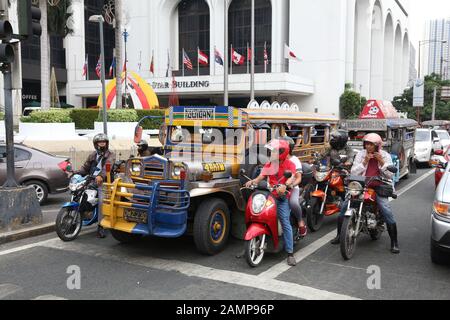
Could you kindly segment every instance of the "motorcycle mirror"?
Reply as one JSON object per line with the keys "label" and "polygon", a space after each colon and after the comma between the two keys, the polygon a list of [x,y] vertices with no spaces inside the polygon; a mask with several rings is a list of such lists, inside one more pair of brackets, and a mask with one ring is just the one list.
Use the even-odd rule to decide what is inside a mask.
{"label": "motorcycle mirror", "polygon": [[332,165],[335,166],[339,166],[341,163],[341,161],[337,159],[333,159],[332,161]]}
{"label": "motorcycle mirror", "polygon": [[240,172],[240,176],[242,176],[246,175],[246,170],[245,169],[241,169]]}
{"label": "motorcycle mirror", "polygon": [[284,176],[286,179],[290,179],[293,175],[294,174],[290,171],[286,171],[284,172]]}
{"label": "motorcycle mirror", "polygon": [[134,142],[137,144],[141,142],[143,133],[143,128],[141,126],[137,126],[135,130],[134,138]]}
{"label": "motorcycle mirror", "polygon": [[397,167],[393,166],[389,166],[387,169],[388,171],[394,174],[396,174],[398,170],[397,171]]}

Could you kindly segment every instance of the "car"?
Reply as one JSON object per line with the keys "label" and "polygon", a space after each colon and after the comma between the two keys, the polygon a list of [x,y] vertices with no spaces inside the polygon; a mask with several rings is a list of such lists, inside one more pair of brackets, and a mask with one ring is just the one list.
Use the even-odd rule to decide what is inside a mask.
{"label": "car", "polygon": [[[55,156],[39,150],[20,144],[15,144],[14,148],[15,160],[15,174],[17,182],[21,185],[34,187],[40,204],[44,204],[47,200],[49,194],[56,194],[68,191],[69,181],[69,177],[68,173],[72,166],[68,158],[59,156]],[[6,145],[0,142],[0,186],[4,184],[7,179],[7,162]]]}
{"label": "car", "polygon": [[430,252],[432,263],[441,264],[448,262],[450,258],[450,166],[446,166],[445,173],[437,189],[431,215],[431,245]]}
{"label": "car", "polygon": [[439,150],[435,151],[435,155],[433,156],[432,157],[430,161],[430,165],[435,168],[435,187],[437,188],[444,174],[448,163],[450,159],[450,146],[449,146],[444,150],[446,151]]}
{"label": "car", "polygon": [[444,150],[448,148],[450,145],[450,135],[448,131],[446,130],[435,130],[439,138],[441,144]]}
{"label": "car", "polygon": [[415,148],[415,158],[416,162],[421,163],[429,163],[436,150],[442,150],[443,148],[438,135],[435,130],[425,129],[416,129]]}

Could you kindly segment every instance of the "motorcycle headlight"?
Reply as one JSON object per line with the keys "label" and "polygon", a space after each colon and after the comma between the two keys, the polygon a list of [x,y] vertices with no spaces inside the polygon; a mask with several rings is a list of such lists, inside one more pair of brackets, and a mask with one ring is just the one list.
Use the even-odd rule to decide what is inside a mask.
{"label": "motorcycle headlight", "polygon": [[78,188],[78,184],[74,183],[70,183],[69,185],[69,189],[71,192],[75,192]]}
{"label": "motorcycle headlight", "polygon": [[354,197],[361,195],[364,189],[362,185],[358,182],[354,181],[349,184],[348,189],[349,194]]}
{"label": "motorcycle headlight", "polygon": [[252,200],[252,210],[254,214],[260,214],[263,210],[266,203],[266,198],[265,196],[261,194],[258,194],[254,196]]}
{"label": "motorcycle headlight", "polygon": [[323,182],[325,180],[329,173],[328,171],[326,172],[316,171],[314,175],[315,176],[315,180],[318,182]]}

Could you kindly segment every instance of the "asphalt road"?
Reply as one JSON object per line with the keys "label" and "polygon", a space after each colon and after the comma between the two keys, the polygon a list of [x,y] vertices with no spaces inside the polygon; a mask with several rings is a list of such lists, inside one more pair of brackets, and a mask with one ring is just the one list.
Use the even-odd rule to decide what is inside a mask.
{"label": "asphalt road", "polygon": [[[434,195],[433,175],[429,169],[420,169],[418,174],[400,183],[399,188],[400,198],[392,203],[399,228],[400,255],[392,255],[389,251],[390,241],[386,232],[377,243],[364,236],[359,239],[356,253],[352,261],[344,262],[338,248],[327,243],[335,234],[335,216],[326,221],[322,230],[309,236],[298,247],[296,256],[300,263],[292,269],[285,265],[285,255],[267,255],[261,267],[251,270],[243,259],[235,258],[243,250],[243,242],[233,239],[225,251],[214,257],[201,256],[196,251],[192,238],[174,239],[147,239],[135,245],[120,245],[111,236],[103,240],[97,239],[91,229],[85,231],[79,239],[72,243],[63,243],[53,235],[44,236],[0,246],[0,299],[181,299],[196,300],[265,299],[385,299],[392,300],[415,299],[450,299],[450,265],[438,266],[431,263],[429,252],[430,228],[430,210]],[[80,271],[79,290],[68,271],[72,267]],[[51,200],[47,208],[58,205],[59,198]],[[367,271],[376,270],[375,277]]]}

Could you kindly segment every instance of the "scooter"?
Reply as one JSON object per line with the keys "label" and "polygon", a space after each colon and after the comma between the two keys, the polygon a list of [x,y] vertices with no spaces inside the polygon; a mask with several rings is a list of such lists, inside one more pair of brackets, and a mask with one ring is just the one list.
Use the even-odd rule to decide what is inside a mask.
{"label": "scooter", "polygon": [[[282,228],[277,216],[277,207],[276,200],[272,193],[279,186],[269,186],[267,181],[262,181],[258,186],[250,188],[242,188],[252,191],[247,204],[245,218],[247,229],[244,239],[245,241],[245,255],[248,265],[254,268],[260,265],[266,252],[275,253],[281,252],[283,248],[282,233]],[[300,239],[298,232],[298,222],[291,214],[291,224],[293,228],[294,246]],[[289,179],[293,176],[291,171],[285,172],[284,178]],[[250,181],[251,179],[245,176],[245,171],[240,174]]]}

